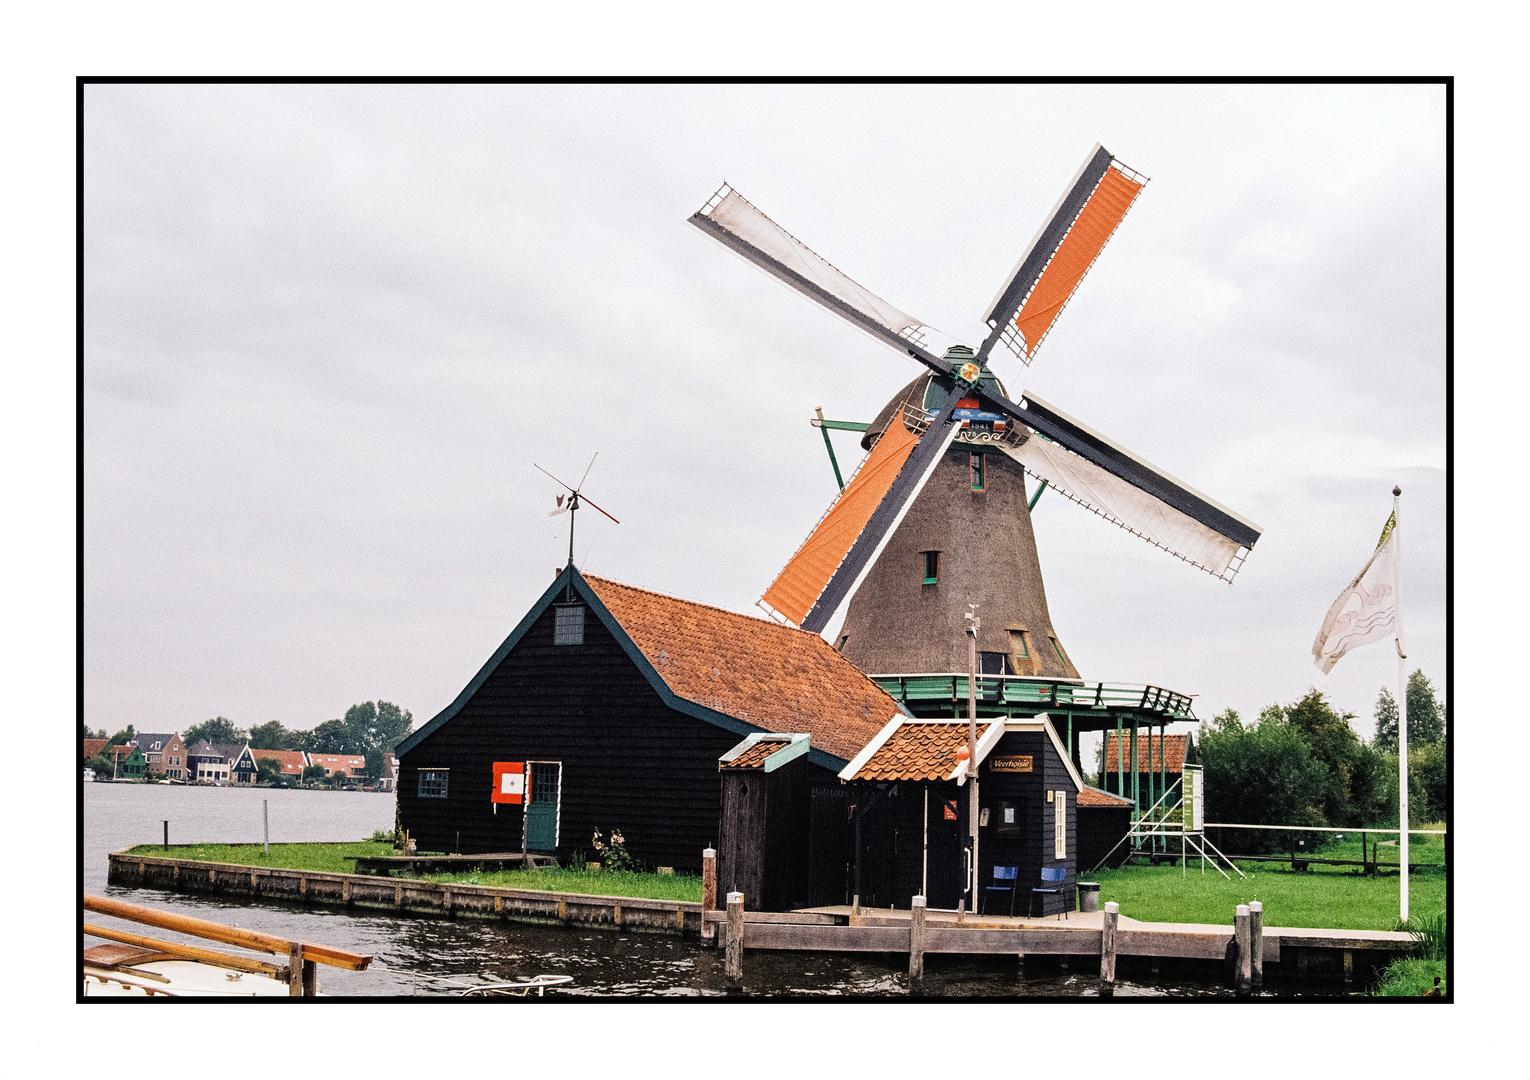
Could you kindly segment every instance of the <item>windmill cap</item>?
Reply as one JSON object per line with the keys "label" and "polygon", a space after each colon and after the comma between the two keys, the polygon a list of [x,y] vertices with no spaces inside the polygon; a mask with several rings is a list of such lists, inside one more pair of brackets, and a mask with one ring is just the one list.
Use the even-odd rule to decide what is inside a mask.
{"label": "windmill cap", "polygon": [[953,362],[971,360],[975,355],[974,350],[967,346],[963,345],[955,345],[948,348],[943,355],[943,359]]}

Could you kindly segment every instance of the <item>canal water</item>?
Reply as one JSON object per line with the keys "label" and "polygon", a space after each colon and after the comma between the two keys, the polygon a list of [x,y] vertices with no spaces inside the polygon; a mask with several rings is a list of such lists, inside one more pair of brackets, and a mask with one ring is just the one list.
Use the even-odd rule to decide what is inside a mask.
{"label": "canal water", "polygon": [[[268,802],[271,842],[357,841],[394,826],[394,796],[377,793],[84,783],[83,890],[284,937],[306,940],[375,956],[371,969],[360,973],[320,967],[321,984],[326,995],[375,997],[440,996],[461,985],[547,974],[572,976],[574,982],[554,992],[559,996],[684,998],[726,995],[721,954],[692,940],[663,935],[339,910],[280,902],[250,903],[237,899],[107,886],[107,854],[137,844],[162,842],[163,822],[169,820],[170,843],[259,843],[262,838],[262,801]],[[877,954],[748,952],[745,959],[745,997],[906,997],[906,957]],[[1096,995],[1097,972],[1087,963],[1062,971],[1056,959],[934,957],[926,958],[931,996],[986,998],[1064,998]],[[1231,990],[1202,971],[1174,972],[1166,966],[1161,976],[1119,970],[1117,997],[1231,998]],[[1339,995],[1345,987],[1331,983],[1266,987],[1267,996]],[[92,915],[91,919],[139,933],[142,927]]]}

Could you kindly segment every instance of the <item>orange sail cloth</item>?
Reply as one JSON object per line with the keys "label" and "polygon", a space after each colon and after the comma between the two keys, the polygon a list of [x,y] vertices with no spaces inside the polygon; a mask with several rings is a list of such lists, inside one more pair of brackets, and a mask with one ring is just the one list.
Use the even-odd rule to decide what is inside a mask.
{"label": "orange sail cloth", "polygon": [[801,623],[818,599],[901,470],[919,437],[906,430],[900,410],[847,486],[762,598],[764,603],[796,625]]}
{"label": "orange sail cloth", "polygon": [[1117,169],[1109,167],[1033,288],[1015,319],[1016,326],[1025,339],[1027,357],[1031,356],[1144,185],[1127,177]]}

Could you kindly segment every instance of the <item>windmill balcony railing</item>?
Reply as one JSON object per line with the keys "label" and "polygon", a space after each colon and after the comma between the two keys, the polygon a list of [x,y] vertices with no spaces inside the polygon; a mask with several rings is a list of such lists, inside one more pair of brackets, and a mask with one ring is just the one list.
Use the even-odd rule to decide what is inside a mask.
{"label": "windmill balcony railing", "polygon": [[[1191,696],[1146,684],[1127,684],[1087,683],[1007,675],[979,675],[976,680],[976,696],[981,706],[1034,707],[1040,712],[1048,708],[1119,710],[1171,719],[1194,720]],[[968,693],[968,676],[964,673],[921,673],[871,676],[884,690],[903,702],[966,702]]]}

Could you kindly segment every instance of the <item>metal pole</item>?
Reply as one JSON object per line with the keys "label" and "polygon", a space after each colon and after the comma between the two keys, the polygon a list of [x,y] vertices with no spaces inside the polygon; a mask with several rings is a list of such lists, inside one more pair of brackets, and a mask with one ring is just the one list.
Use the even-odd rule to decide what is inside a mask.
{"label": "metal pole", "polygon": [[[980,814],[977,775],[976,746],[976,636],[981,624],[974,611],[968,613],[969,624],[967,632],[969,637],[968,690],[968,755],[967,774],[969,786],[969,832],[971,851],[971,865],[968,883],[972,898],[972,910],[977,913],[977,882],[979,874],[978,855],[979,820]],[[968,605],[975,609],[976,605]]]}
{"label": "metal pole", "polygon": [[832,445],[827,427],[821,423],[824,419],[821,406],[814,410],[820,423],[819,427],[824,440],[839,489],[843,491],[845,486]]}
{"label": "metal pole", "polygon": [[1401,548],[1400,523],[1398,519],[1401,489],[1394,485],[1394,522],[1393,526],[1396,645],[1398,658],[1399,793],[1400,906],[1401,920],[1406,923],[1409,918],[1409,815],[1406,674],[1406,655],[1404,641],[1401,584]]}
{"label": "metal pole", "polygon": [[268,800],[262,799],[263,811],[263,854],[268,857],[269,855],[269,823]]}

